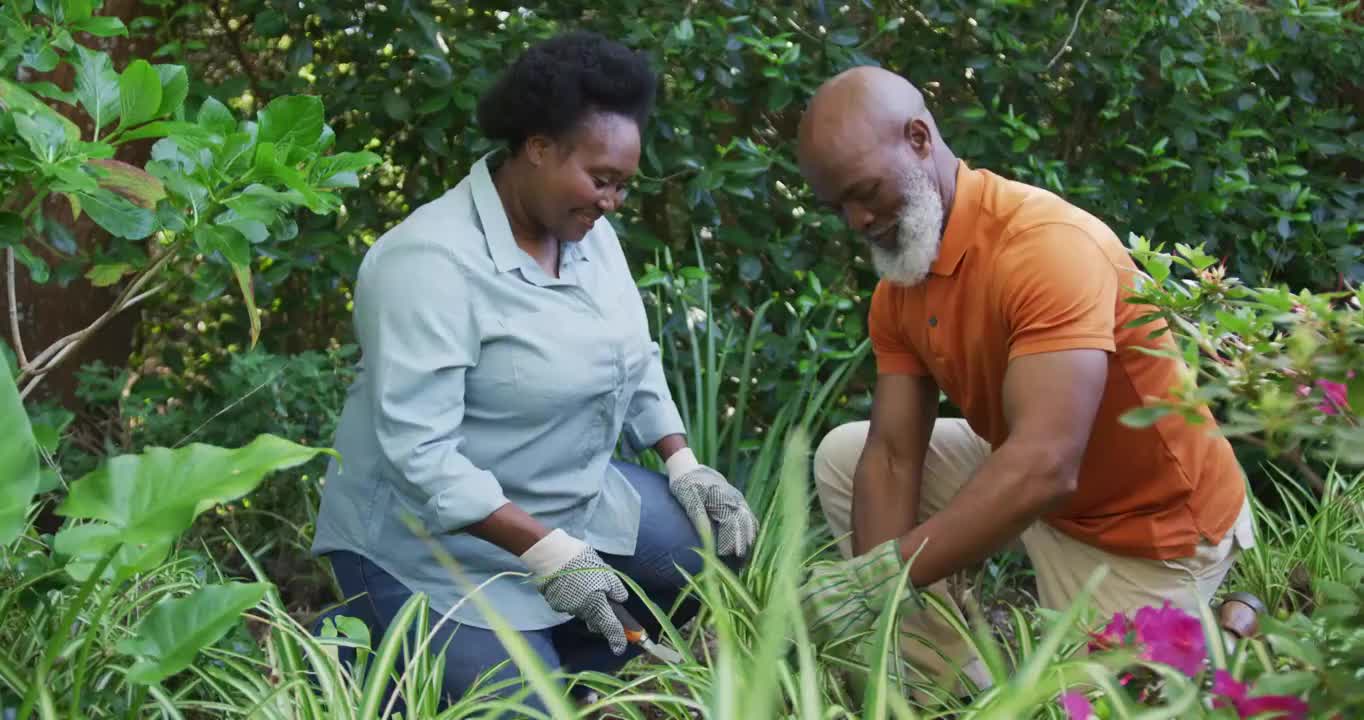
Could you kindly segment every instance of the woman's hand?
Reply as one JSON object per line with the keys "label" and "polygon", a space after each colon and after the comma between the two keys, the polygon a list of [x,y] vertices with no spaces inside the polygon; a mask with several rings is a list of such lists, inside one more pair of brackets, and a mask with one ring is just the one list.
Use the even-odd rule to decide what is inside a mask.
{"label": "woman's hand", "polygon": [[666,459],[670,490],[699,530],[708,523],[712,524],[717,554],[744,557],[753,544],[757,533],[757,521],[741,492],[731,484],[717,471],[698,462],[690,448],[681,448]]}
{"label": "woman's hand", "polygon": [[533,573],[535,583],[548,604],[557,611],[572,615],[583,621],[589,629],[605,637],[613,653],[619,656],[625,652],[627,644],[624,628],[607,601],[623,602],[629,597],[623,582],[590,546],[556,528],[519,557]]}

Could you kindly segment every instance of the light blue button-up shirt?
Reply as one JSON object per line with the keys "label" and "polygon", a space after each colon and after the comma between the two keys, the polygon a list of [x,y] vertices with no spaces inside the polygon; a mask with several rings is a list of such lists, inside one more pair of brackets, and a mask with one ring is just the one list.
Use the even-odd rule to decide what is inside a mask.
{"label": "light blue button-up shirt", "polygon": [[[511,501],[549,528],[560,528],[605,553],[632,554],[640,518],[640,496],[608,462],[622,437],[628,452],[638,452],[685,428],[665,382],[657,345],[650,339],[645,309],[614,230],[604,218],[579,242],[563,244],[559,279],[550,276],[516,244],[485,155],[462,182],[385,233],[364,256],[356,283],[354,320],[362,356],[340,420],[334,445],[342,459],[328,467],[313,549],[316,554],[341,549],[364,555],[413,590],[429,594],[433,609],[474,626],[489,625],[427,543],[438,542],[474,587],[505,571],[528,572],[517,556],[461,530]],[[505,620],[521,631],[553,626],[571,618],[551,609],[524,575],[498,577],[480,591]],[[414,534],[404,518],[415,520],[422,530]]]}

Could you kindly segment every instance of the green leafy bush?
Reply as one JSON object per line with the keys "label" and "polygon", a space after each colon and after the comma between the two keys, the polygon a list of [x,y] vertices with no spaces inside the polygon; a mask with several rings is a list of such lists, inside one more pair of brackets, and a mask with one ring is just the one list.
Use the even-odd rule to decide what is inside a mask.
{"label": "green leafy bush", "polygon": [[[135,59],[118,71],[108,54],[77,42],[73,33],[127,34],[120,19],[93,15],[95,0],[34,3],[26,1],[6,3],[0,14],[0,34],[6,39],[0,57],[0,140],[0,245],[10,261],[6,281],[12,297],[15,285],[14,258],[26,266],[34,283],[65,282],[81,274],[97,286],[122,286],[113,307],[93,323],[29,357],[15,322],[10,339],[24,396],[113,317],[163,290],[168,266],[195,273],[200,291],[212,295],[235,281],[244,300],[252,344],[260,332],[253,277],[253,258],[275,252],[299,234],[292,214],[301,207],[320,217],[333,214],[342,206],[336,189],[356,185],[356,172],[379,161],[366,151],[325,154],[336,142],[320,98],[308,95],[281,96],[255,114],[255,121],[242,121],[222,103],[210,97],[191,112],[185,108],[190,79],[184,66]],[[85,214],[110,236],[94,250],[75,247],[66,219],[43,212],[43,201],[52,195],[64,197],[73,219]],[[144,169],[113,159],[118,147],[137,140],[156,140]],[[50,82],[22,81],[29,71],[45,72],[69,64],[76,80],[69,92]],[[90,118],[90,137],[83,137],[79,127],[39,97],[77,107]],[[54,271],[45,256],[59,263]]]}

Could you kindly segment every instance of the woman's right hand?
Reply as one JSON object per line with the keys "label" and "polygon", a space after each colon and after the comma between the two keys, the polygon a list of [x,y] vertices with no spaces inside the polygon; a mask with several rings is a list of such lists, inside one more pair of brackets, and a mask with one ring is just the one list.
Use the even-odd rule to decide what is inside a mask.
{"label": "woman's right hand", "polygon": [[519,557],[531,571],[538,589],[549,605],[557,611],[572,615],[583,621],[589,629],[605,637],[613,653],[619,656],[625,652],[627,644],[624,628],[607,601],[625,602],[629,594],[620,579],[590,545],[555,528]]}

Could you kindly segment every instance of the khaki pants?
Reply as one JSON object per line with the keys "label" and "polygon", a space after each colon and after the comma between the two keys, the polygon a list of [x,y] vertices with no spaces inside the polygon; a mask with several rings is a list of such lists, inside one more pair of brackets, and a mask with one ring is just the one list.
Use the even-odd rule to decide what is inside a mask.
{"label": "khaki pants", "polygon": [[[1241,550],[1253,546],[1252,518],[1248,499],[1233,531],[1216,545],[1204,541],[1192,557],[1164,561],[1117,556],[1072,538],[1039,521],[1027,528],[1014,545],[1025,551],[1035,570],[1041,605],[1051,609],[1065,609],[1101,563],[1108,565],[1108,573],[1088,602],[1103,618],[1168,601],[1195,614],[1199,605],[1207,605]],[[991,452],[991,447],[960,419],[941,419],[935,424],[925,462],[920,495],[920,521],[944,508]],[[851,556],[851,540],[844,536],[851,530],[852,478],[867,437],[869,422],[862,421],[839,426],[825,436],[815,452],[813,472],[821,505],[844,557]],[[901,653],[906,662],[944,687],[952,686],[958,667],[979,686],[989,685],[988,676],[964,639],[936,611],[928,610],[902,620]],[[964,623],[964,619],[945,578],[927,588],[952,608]]]}

